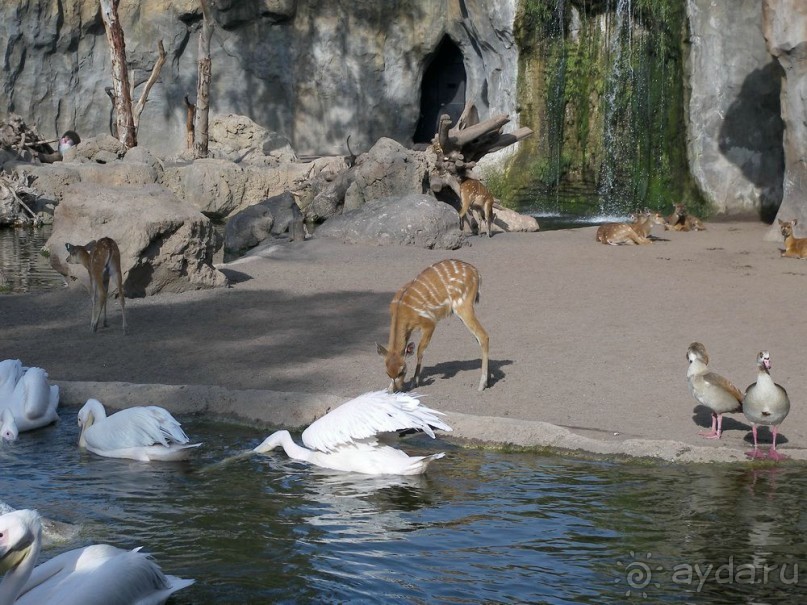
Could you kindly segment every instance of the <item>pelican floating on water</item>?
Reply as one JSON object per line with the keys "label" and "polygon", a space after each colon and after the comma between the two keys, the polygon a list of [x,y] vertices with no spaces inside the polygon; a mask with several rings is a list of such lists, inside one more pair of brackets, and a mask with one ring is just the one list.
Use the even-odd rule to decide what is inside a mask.
{"label": "pelican floating on water", "polygon": [[42,526],[39,514],[31,510],[18,510],[0,516],[0,573],[7,572],[0,586],[0,605],[41,605],[49,603],[64,605],[156,605],[164,603],[171,594],[194,583],[193,579],[184,579],[164,574],[150,556],[137,549],[129,551],[103,544],[94,545],[65,552],[35,567],[41,546]]}
{"label": "pelican floating on water", "polygon": [[[50,424],[58,420],[59,387],[48,383],[48,375],[42,368],[30,367],[19,377],[10,396],[0,400],[0,409],[8,409],[13,415],[18,431],[23,432],[33,430]],[[13,365],[10,375],[15,375]],[[14,360],[17,365],[21,362]]]}
{"label": "pelican floating on water", "polygon": [[124,409],[107,416],[103,405],[96,399],[89,399],[79,411],[77,420],[80,428],[79,446],[101,456],[117,458],[127,458],[142,461],[172,461],[188,459],[193,448],[199,447],[201,443],[189,444],[189,439],[181,427],[180,423],[165,409],[157,406],[143,406]]}
{"label": "pelican floating on water", "polygon": [[278,431],[267,437],[253,452],[264,453],[281,446],[289,457],[329,469],[375,475],[413,475],[425,472],[430,462],[444,456],[443,452],[425,456],[410,456],[398,449],[378,443],[377,437],[379,433],[418,428],[434,439],[433,428],[449,431],[453,430],[438,417],[444,414],[421,405],[416,395],[403,393],[390,393],[384,390],[364,394],[339,406],[312,423],[302,434],[303,447],[295,443],[287,430]]}

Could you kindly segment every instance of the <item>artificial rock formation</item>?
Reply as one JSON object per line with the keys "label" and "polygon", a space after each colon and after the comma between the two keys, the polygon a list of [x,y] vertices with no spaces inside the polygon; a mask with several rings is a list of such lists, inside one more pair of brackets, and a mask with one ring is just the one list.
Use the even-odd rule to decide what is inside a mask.
{"label": "artificial rock formation", "polygon": [[[210,3],[216,25],[212,53],[211,116],[233,113],[247,115],[264,128],[287,137],[298,154],[344,154],[347,135],[355,152],[365,151],[383,135],[405,143],[411,140],[420,116],[421,77],[440,43],[447,35],[462,53],[466,75],[466,99],[474,100],[484,115],[515,112],[516,64],[512,30],[515,2],[420,0],[398,3],[357,0],[348,3],[313,0],[263,0],[257,3],[226,0]],[[111,84],[110,54],[96,0],[4,0],[0,6],[0,48],[6,48],[0,79],[0,111],[17,111],[53,136],[71,128],[86,137],[109,132],[111,104],[104,89]],[[198,0],[121,0],[118,12],[124,30],[129,71],[136,84],[133,97],[138,99],[158,56],[157,44],[162,39],[168,59],[140,118],[138,142],[164,157],[185,149],[186,94],[194,101],[196,93],[198,39],[202,16]]]}
{"label": "artificial rock formation", "polygon": [[[783,74],[781,92],[781,112],[785,127],[783,143],[784,155],[784,176],[783,197],[777,218],[788,221],[796,217],[801,225],[807,225],[807,118],[807,31],[807,4],[802,0],[766,0],[763,4],[765,37],[771,54],[782,68]],[[769,239],[781,240],[778,223],[774,223]],[[803,231],[799,236],[804,237]]]}

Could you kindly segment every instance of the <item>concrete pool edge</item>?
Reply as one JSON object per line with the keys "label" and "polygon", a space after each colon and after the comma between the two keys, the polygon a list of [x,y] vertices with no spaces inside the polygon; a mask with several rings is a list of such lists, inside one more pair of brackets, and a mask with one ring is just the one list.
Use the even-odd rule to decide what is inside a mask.
{"label": "concrete pool edge", "polygon": [[[100,399],[109,409],[120,409],[140,405],[159,405],[178,415],[185,414],[210,416],[269,427],[302,428],[346,400],[343,396],[333,394],[260,390],[237,390],[211,385],[174,385],[115,382],[53,381],[60,386],[60,406],[80,406],[90,398]],[[750,448],[738,449],[723,445],[695,445],[678,441],[635,438],[622,439],[615,435],[613,440],[599,439],[579,434],[568,428],[540,421],[494,416],[480,416],[446,411],[446,419],[454,432],[440,434],[445,440],[496,447],[543,448],[561,451],[576,451],[607,457],[651,458],[662,461],[686,463],[747,462],[744,452]],[[807,460],[807,452],[786,448],[782,451],[796,460]]]}

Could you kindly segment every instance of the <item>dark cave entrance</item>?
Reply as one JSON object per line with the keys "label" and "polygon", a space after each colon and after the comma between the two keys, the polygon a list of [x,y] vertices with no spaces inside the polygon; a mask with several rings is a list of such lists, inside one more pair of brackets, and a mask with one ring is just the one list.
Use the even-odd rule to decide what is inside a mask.
{"label": "dark cave entrance", "polygon": [[446,36],[439,44],[424,74],[421,89],[420,117],[413,138],[413,143],[429,143],[437,132],[437,125],[440,115],[446,113],[452,118],[452,125],[456,123],[462,112],[465,104],[466,76],[462,53],[456,44]]}

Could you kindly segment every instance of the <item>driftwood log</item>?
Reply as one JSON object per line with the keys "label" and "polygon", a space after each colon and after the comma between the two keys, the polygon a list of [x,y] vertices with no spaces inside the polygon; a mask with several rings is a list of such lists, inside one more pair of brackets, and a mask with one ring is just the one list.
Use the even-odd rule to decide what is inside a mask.
{"label": "driftwood log", "polygon": [[468,178],[473,168],[482,157],[516,143],[532,134],[532,130],[526,127],[520,128],[511,133],[503,133],[502,128],[511,121],[506,114],[497,115],[483,121],[479,121],[478,112],[474,104],[470,102],[465,106],[462,114],[453,129],[450,118],[446,113],[440,117],[437,132],[433,141],[433,146],[437,154],[436,166],[430,175],[430,189],[438,196],[447,186],[460,198],[459,184],[464,178]]}

